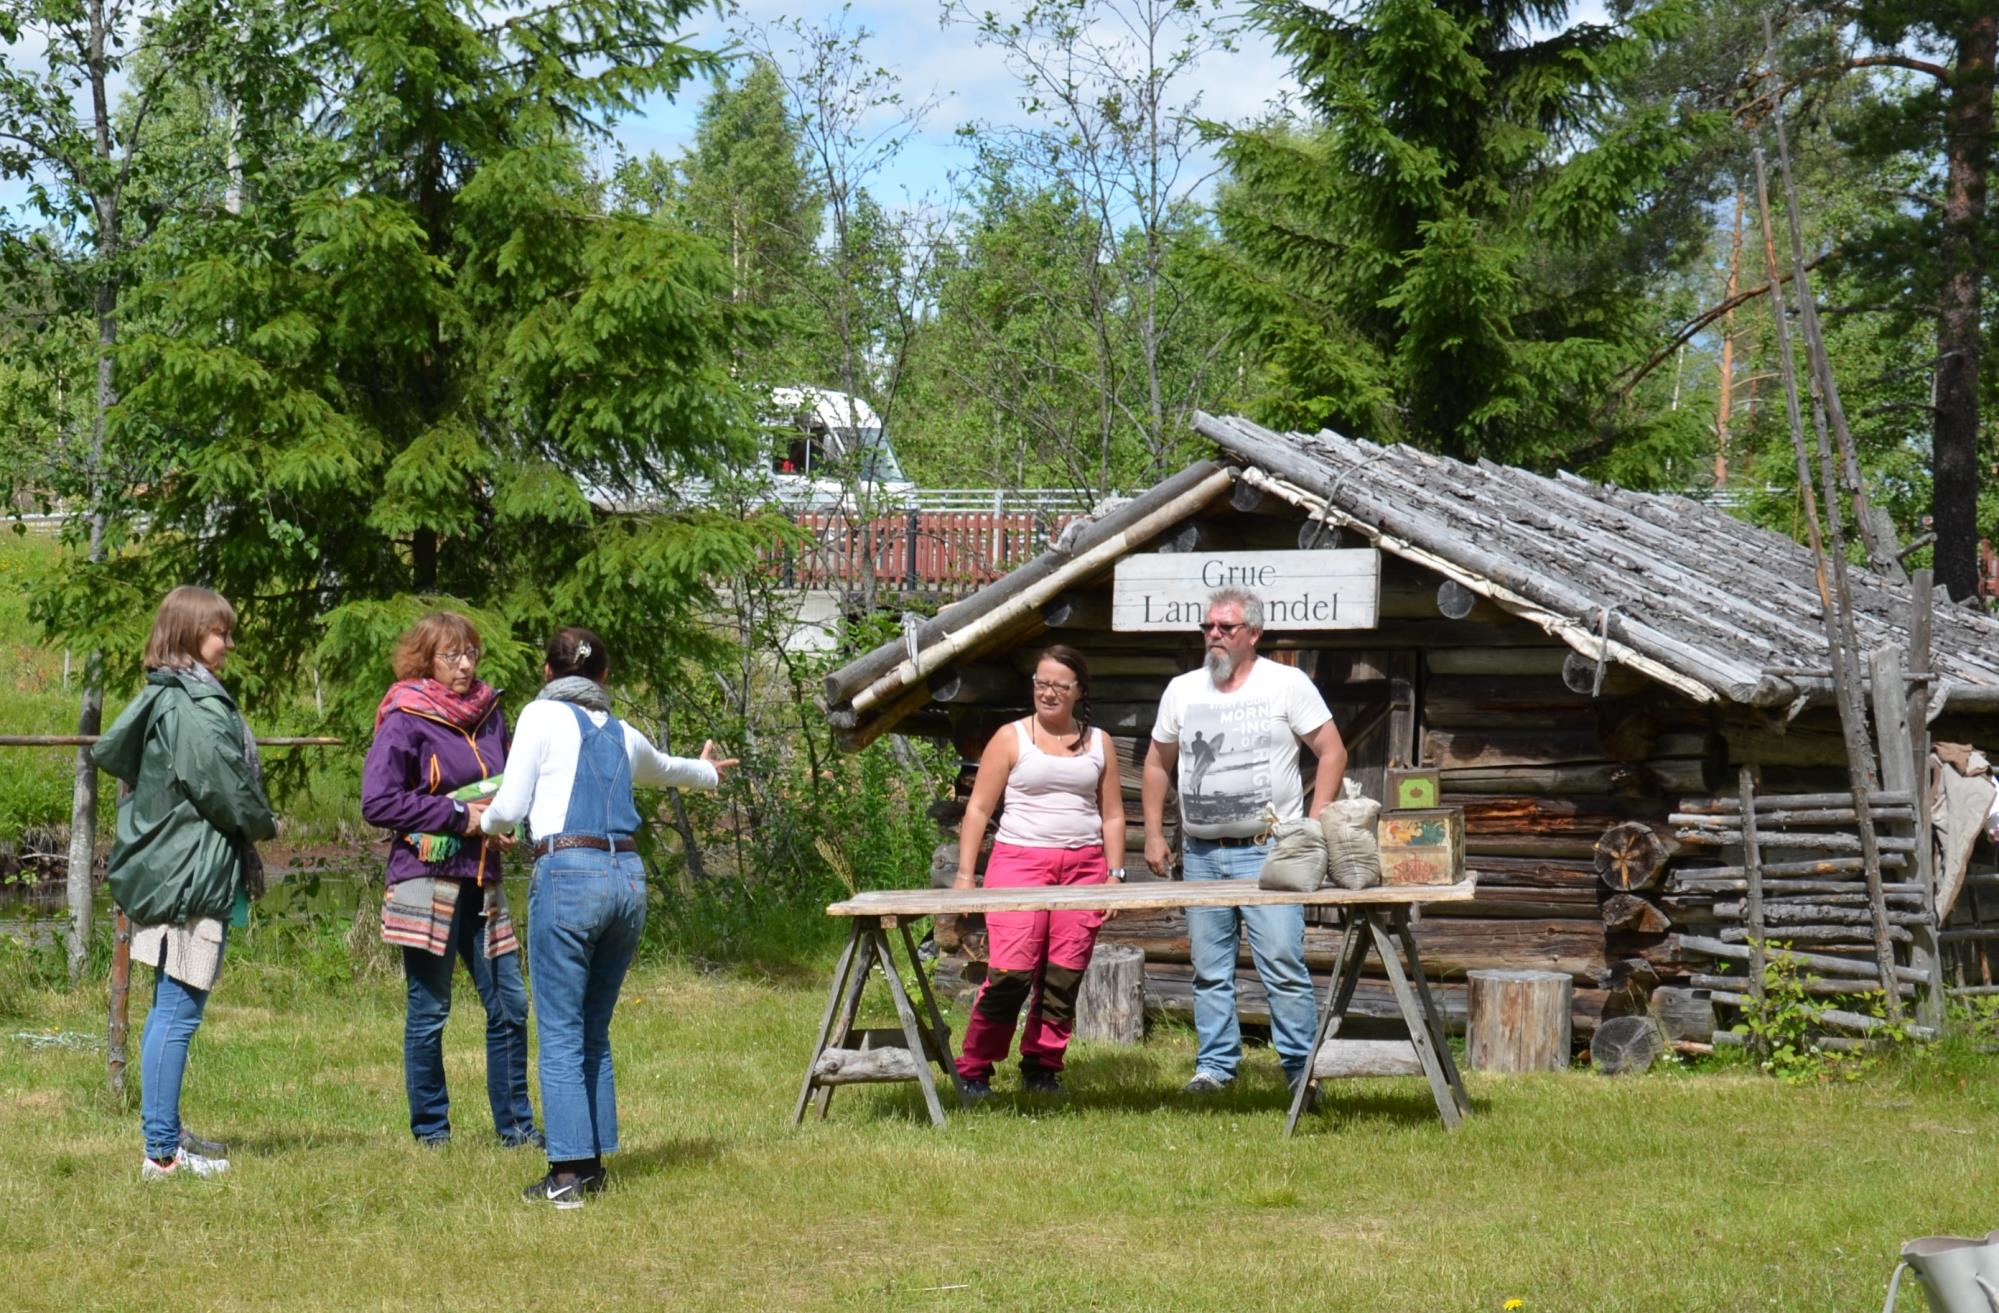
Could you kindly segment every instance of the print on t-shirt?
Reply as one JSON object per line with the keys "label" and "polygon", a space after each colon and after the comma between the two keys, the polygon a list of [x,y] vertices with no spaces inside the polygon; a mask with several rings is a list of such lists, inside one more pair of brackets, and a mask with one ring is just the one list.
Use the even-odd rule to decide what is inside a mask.
{"label": "print on t-shirt", "polygon": [[1303,815],[1298,742],[1331,718],[1323,699],[1309,678],[1293,668],[1258,659],[1239,688],[1230,694],[1217,690],[1204,669],[1176,677],[1164,692],[1153,734],[1156,740],[1177,744],[1181,819],[1187,833],[1195,838],[1250,837],[1266,828],[1270,814],[1283,821]]}
{"label": "print on t-shirt", "polygon": [[1259,817],[1272,805],[1272,734],[1281,728],[1275,705],[1267,698],[1235,698],[1219,701],[1189,700],[1182,730],[1183,755],[1181,793],[1184,822],[1195,827],[1218,826]]}

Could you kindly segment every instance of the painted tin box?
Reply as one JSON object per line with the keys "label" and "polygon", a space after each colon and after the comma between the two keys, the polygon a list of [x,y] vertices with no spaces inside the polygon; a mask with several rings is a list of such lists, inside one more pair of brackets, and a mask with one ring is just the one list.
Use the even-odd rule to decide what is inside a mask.
{"label": "painted tin box", "polygon": [[1392,886],[1456,884],[1464,878],[1464,823],[1461,809],[1455,807],[1384,811],[1377,827],[1383,883]]}

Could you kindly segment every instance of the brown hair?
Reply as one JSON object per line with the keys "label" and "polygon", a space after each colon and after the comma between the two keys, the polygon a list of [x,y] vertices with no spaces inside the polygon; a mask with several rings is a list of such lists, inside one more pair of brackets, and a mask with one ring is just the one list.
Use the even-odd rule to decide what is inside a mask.
{"label": "brown hair", "polygon": [[146,669],[183,669],[198,662],[200,643],[213,632],[232,632],[237,622],[235,610],[227,600],[213,590],[184,584],[171,590],[159,605],[144,652],[143,664]]}
{"label": "brown hair", "polygon": [[1075,713],[1079,731],[1076,743],[1078,749],[1087,743],[1091,724],[1090,681],[1087,663],[1082,653],[1073,647],[1061,644],[1055,644],[1042,649],[1037,658],[1037,668],[1041,661],[1052,660],[1068,668],[1075,675],[1078,697]]}
{"label": "brown hair", "polygon": [[432,674],[436,654],[450,642],[477,649],[481,641],[477,630],[467,618],[454,612],[440,611],[422,616],[412,628],[399,639],[393,652],[392,663],[395,677],[398,681],[425,678]]}
{"label": "brown hair", "polygon": [[545,651],[545,659],[554,678],[579,676],[601,683],[608,670],[608,650],[602,639],[592,631],[581,627],[572,626],[561,629],[550,639]]}

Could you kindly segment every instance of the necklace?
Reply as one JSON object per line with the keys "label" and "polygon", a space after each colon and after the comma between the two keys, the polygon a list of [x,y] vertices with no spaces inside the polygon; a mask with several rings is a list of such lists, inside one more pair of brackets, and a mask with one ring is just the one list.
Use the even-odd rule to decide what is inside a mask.
{"label": "necklace", "polygon": [[1080,755],[1081,745],[1071,747],[1070,742],[1078,736],[1081,728],[1072,718],[1067,730],[1059,731],[1047,727],[1042,721],[1040,715],[1031,716],[1032,726],[1032,733],[1046,737],[1064,755]]}

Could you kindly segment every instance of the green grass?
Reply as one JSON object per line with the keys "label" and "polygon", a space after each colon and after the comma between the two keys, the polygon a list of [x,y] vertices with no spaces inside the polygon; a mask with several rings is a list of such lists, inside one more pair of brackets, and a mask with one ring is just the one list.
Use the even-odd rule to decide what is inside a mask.
{"label": "green grass", "polygon": [[[1066,1103],[1022,1100],[1003,1071],[1000,1098],[933,1131],[912,1087],[840,1091],[827,1124],[786,1124],[823,996],[819,980],[748,981],[650,964],[634,972],[615,1029],[625,1141],[611,1192],[576,1214],[534,1210],[516,1198],[541,1163],[487,1141],[478,1006],[463,977],[448,1044],[458,1143],[439,1156],[408,1144],[400,1071],[400,980],[338,983],[331,955],[248,946],[227,968],[194,1051],[184,1104],[191,1124],[237,1145],[226,1180],[141,1186],[137,1113],[109,1105],[99,1050],[31,1045],[19,1033],[101,1034],[98,994],[30,993],[24,1015],[0,1021],[0,1171],[15,1197],[0,1221],[0,1306],[30,1309],[440,1309],[449,1308],[1502,1310],[1698,1310],[1874,1308],[1901,1240],[1933,1232],[1981,1233],[1999,1220],[1988,1189],[1999,1140],[1999,1062],[1960,1046],[1840,1085],[1792,1089],[1740,1068],[1606,1080],[1586,1074],[1470,1079],[1477,1113],[1459,1133],[1443,1132],[1419,1082],[1354,1082],[1328,1089],[1329,1112],[1281,1140],[1281,1090],[1272,1054],[1253,1050],[1240,1089],[1198,1104],[1177,1093],[1192,1063],[1189,1035],[1169,1027],[1138,1050],[1077,1049]],[[145,1009],[135,990],[133,1040]]]}

